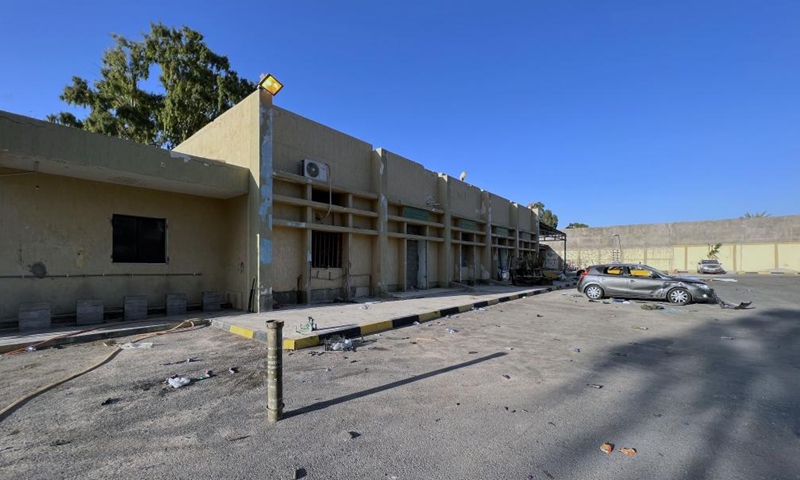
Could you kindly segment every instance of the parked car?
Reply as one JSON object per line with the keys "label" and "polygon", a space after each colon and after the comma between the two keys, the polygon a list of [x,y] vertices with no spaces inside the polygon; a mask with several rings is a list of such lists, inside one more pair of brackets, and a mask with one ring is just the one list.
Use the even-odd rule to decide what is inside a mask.
{"label": "parked car", "polygon": [[607,297],[630,298],[656,300],[666,300],[674,304],[683,305],[692,302],[714,301],[715,297],[713,290],[709,285],[702,281],[694,278],[684,278],[667,274],[649,266],[638,264],[608,264],[591,266],[584,271],[579,278],[577,289],[591,300],[597,300]]}
{"label": "parked car", "polygon": [[726,273],[718,259],[704,259],[697,263],[697,273],[722,274]]}

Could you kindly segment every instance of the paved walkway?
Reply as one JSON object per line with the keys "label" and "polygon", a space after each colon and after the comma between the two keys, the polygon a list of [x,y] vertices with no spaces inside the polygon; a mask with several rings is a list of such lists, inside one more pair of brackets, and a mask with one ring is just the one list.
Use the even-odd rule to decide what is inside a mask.
{"label": "paved walkway", "polygon": [[[258,341],[266,342],[266,320],[279,320],[284,322],[283,330],[284,348],[291,350],[319,345],[332,336],[342,336],[348,338],[366,335],[427,321],[472,309],[575,286],[575,282],[556,282],[553,286],[531,287],[497,286],[480,286],[471,291],[445,289],[428,291],[429,296],[422,298],[378,300],[374,299],[353,303],[299,306],[268,312],[213,319],[212,326]],[[309,317],[313,317],[317,330],[303,333],[302,328],[307,324]],[[423,295],[425,291],[417,291],[414,295]]]}

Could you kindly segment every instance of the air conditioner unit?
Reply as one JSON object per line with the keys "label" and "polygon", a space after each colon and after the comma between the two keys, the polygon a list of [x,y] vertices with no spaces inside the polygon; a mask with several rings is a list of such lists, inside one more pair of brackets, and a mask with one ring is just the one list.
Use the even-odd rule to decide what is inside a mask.
{"label": "air conditioner unit", "polygon": [[303,159],[303,175],[306,177],[325,182],[329,181],[328,180],[328,168],[326,164],[308,159]]}

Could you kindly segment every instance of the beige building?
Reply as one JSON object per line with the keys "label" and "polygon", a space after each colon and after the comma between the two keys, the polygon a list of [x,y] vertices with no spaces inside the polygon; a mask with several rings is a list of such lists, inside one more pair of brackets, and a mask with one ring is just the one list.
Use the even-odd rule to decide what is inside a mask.
{"label": "beige building", "polygon": [[[567,262],[578,268],[615,261],[635,263],[641,262],[666,271],[696,272],[698,261],[708,258],[709,252],[720,243],[716,256],[728,272],[760,272],[791,273],[800,272],[800,215],[775,217],[734,219],[700,222],[683,222],[564,230],[567,236]],[[550,267],[559,265],[562,259],[555,255],[560,249],[558,244],[553,244],[547,263]]]}
{"label": "beige building", "polygon": [[168,309],[168,294],[184,294],[189,308],[201,305],[203,292],[220,292],[223,301],[240,310],[265,311],[277,303],[328,301],[414,289],[425,289],[497,278],[512,257],[532,253],[538,249],[538,223],[535,211],[448,176],[429,171],[419,164],[275,106],[268,92],[257,91],[170,152],[11,114],[0,111],[0,256],[0,322],[16,323],[21,306],[47,302],[55,318],[75,316],[80,300],[92,299],[103,306],[106,316],[122,311],[126,297],[144,299],[150,312]]}

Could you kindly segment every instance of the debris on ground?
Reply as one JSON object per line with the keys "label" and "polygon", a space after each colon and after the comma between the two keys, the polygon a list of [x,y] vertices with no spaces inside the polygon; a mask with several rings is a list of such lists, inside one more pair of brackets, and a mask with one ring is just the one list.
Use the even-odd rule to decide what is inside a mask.
{"label": "debris on ground", "polygon": [[629,328],[636,330],[646,330],[650,329],[648,327],[640,326],[632,326]]}
{"label": "debris on ground", "polygon": [[160,364],[163,366],[167,366],[186,363],[193,363],[198,361],[200,360],[190,357],[188,359],[184,360],[169,362]]}
{"label": "debris on ground", "polygon": [[506,379],[510,379],[512,378],[508,375],[505,374],[501,376]]}
{"label": "debris on ground", "polygon": [[153,344],[152,342],[143,342],[141,343],[127,343],[119,345],[120,348],[125,349],[141,349],[152,348]]}
{"label": "debris on ground", "polygon": [[228,370],[230,374],[234,374],[238,373],[238,367],[232,367]]}
{"label": "debris on ground", "polygon": [[594,384],[587,383],[586,386],[597,389],[602,389],[604,385]]}
{"label": "debris on ground", "polygon": [[315,321],[312,316],[308,316],[307,322],[299,327],[296,328],[296,333],[304,334],[305,333],[309,333],[316,330],[317,326]]}
{"label": "debris on ground", "polygon": [[188,385],[192,382],[189,378],[183,377],[174,376],[167,379],[166,382],[175,389]]}
{"label": "debris on ground", "polygon": [[541,318],[544,316],[540,314],[537,314],[536,316],[537,318]]}
{"label": "debris on ground", "polygon": [[[487,310],[486,309],[482,307],[480,308],[473,308],[473,311],[478,311],[482,312]],[[449,316],[448,317],[449,319]]]}
{"label": "debris on ground", "polygon": [[458,330],[450,328],[448,328],[447,327],[446,332],[450,334],[459,332],[458,331]]}
{"label": "debris on ground", "polygon": [[636,448],[632,448],[624,447],[619,450],[619,452],[628,456],[634,456],[637,452]]}
{"label": "debris on ground", "polygon": [[342,434],[342,436],[347,440],[349,440],[357,438],[361,436],[362,435],[358,432],[354,431],[347,431]]}
{"label": "debris on ground", "polygon": [[102,402],[100,406],[104,406],[112,404],[118,401],[118,399],[110,398],[108,398]]}
{"label": "debris on ground", "polygon": [[326,352],[322,351],[310,351],[307,353],[313,357],[318,356],[324,355],[323,354]]}
{"label": "debris on ground", "polygon": [[641,309],[646,310],[662,310],[665,308],[662,306],[657,304],[649,303],[644,303],[646,304],[642,304]]}
{"label": "debris on ground", "polygon": [[71,440],[67,440],[57,439],[49,444],[49,446],[59,446],[66,445],[72,443]]}
{"label": "debris on ground", "polygon": [[572,347],[571,350],[571,351],[575,353],[579,353],[581,352],[580,348],[576,347]]}
{"label": "debris on ground", "polygon": [[354,345],[351,339],[345,339],[344,341],[334,343],[330,346],[332,351],[345,351],[354,350]]}
{"label": "debris on ground", "polygon": [[600,446],[600,450],[607,454],[611,454],[614,448],[614,445],[609,443],[604,443]]}
{"label": "debris on ground", "polygon": [[298,468],[300,469],[295,469],[293,480],[298,480],[306,477],[307,476],[307,472],[305,468]]}
{"label": "debris on ground", "polygon": [[468,354],[476,354],[479,352],[475,351],[469,351]]}
{"label": "debris on ground", "polygon": [[420,325],[420,322],[418,321],[414,321],[412,325]]}
{"label": "debris on ground", "polygon": [[250,437],[250,435],[242,435],[244,436],[239,436],[235,437],[227,436],[224,437],[226,441],[233,442],[245,439]]}

